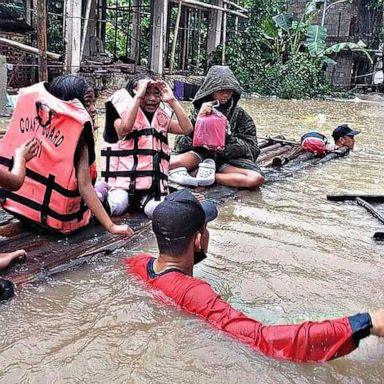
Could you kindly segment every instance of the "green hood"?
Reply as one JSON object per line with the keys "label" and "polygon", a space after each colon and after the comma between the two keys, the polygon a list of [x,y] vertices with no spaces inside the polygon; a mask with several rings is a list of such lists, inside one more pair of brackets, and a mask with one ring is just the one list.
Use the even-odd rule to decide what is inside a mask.
{"label": "green hood", "polygon": [[195,108],[198,110],[203,102],[210,101],[212,100],[211,95],[214,92],[222,90],[233,90],[233,101],[232,110],[236,106],[241,95],[242,90],[239,83],[228,66],[221,66],[217,65],[211,67],[208,72],[202,85],[197,92],[193,101],[192,102]]}

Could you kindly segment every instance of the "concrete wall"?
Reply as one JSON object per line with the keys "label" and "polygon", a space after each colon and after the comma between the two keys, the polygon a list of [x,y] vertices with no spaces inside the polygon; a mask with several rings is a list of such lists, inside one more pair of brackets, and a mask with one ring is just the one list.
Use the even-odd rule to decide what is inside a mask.
{"label": "concrete wall", "polygon": [[[357,20],[359,0],[352,0],[352,3],[346,2],[333,6],[327,11],[324,25],[327,29],[328,35],[327,44],[331,45],[338,42],[344,42],[349,41],[356,42],[358,39],[356,35],[357,31]],[[351,74],[353,63],[352,53],[347,51],[339,53],[334,59],[338,65],[329,65],[327,69],[327,73],[331,81],[333,86],[348,87],[351,85]],[[295,20],[299,19],[302,15],[305,6],[307,2],[306,0],[290,0],[288,7],[288,12],[294,15]],[[321,9],[314,24],[321,24],[322,14],[322,9]]]}

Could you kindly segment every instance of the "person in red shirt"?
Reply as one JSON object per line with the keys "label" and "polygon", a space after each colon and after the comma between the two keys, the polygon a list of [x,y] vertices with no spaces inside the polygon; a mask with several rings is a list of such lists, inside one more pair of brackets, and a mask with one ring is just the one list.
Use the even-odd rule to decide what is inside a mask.
{"label": "person in red shirt", "polygon": [[152,227],[156,237],[160,253],[157,259],[145,254],[127,258],[126,263],[129,272],[137,276],[147,284],[157,290],[161,291],[183,310],[203,318],[212,325],[267,356],[299,362],[324,362],[348,354],[357,348],[361,339],[371,335],[384,336],[384,308],[371,313],[360,313],[352,316],[318,322],[311,321],[290,325],[266,325],[239,312],[215,293],[208,283],[193,277],[193,265],[203,259],[208,246],[209,235],[206,222],[215,218],[214,210],[202,206],[188,190],[182,190],[169,195],[153,212]]}

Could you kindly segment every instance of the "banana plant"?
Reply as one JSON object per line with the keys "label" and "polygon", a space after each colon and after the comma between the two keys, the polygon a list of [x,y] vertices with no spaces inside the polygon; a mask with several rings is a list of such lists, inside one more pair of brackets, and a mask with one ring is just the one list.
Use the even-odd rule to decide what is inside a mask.
{"label": "banana plant", "polygon": [[318,25],[310,25],[307,30],[306,40],[306,44],[309,54],[313,57],[317,57],[321,58],[328,64],[336,64],[336,62],[327,56],[348,49],[354,51],[359,51],[365,54],[368,58],[372,65],[373,61],[366,48],[366,44],[361,40],[357,43],[351,42],[347,42],[337,43],[328,47],[326,46],[327,30],[325,27]]}
{"label": "banana plant", "polygon": [[292,15],[287,13],[282,13],[264,20],[262,26],[264,34],[264,39],[263,43],[273,51],[274,51],[283,63],[292,56],[306,49],[311,57],[321,58],[326,64],[335,64],[336,62],[327,56],[348,49],[363,52],[372,63],[372,59],[366,49],[366,45],[360,40],[358,43],[350,42],[337,43],[329,47],[326,46],[327,33],[327,29],[323,26],[312,24],[315,18],[323,5],[324,0],[311,0],[306,5],[303,13],[301,17],[298,21],[294,21]]}

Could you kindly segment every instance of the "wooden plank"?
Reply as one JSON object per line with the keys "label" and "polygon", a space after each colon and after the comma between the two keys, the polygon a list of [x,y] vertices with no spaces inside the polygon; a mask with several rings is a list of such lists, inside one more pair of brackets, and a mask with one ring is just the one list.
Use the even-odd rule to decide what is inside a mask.
{"label": "wooden plank", "polygon": [[260,149],[260,154],[263,154],[272,150],[274,150],[281,147],[283,145],[280,143],[275,143],[277,144],[272,144],[268,146],[264,147]]}
{"label": "wooden plank", "polygon": [[354,201],[358,198],[364,199],[365,201],[377,203],[384,203],[384,195],[353,194],[327,194],[326,198],[330,201],[342,202],[347,201]]}

